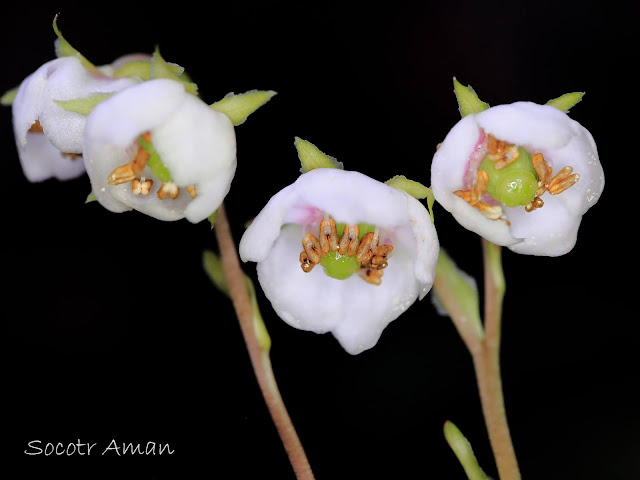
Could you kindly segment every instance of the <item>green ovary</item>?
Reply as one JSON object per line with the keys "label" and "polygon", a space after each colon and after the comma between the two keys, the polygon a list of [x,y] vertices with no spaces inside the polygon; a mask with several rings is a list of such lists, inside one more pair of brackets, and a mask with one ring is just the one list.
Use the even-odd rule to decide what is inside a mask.
{"label": "green ovary", "polygon": [[486,171],[489,178],[487,189],[487,193],[493,198],[508,207],[525,206],[532,202],[538,189],[538,178],[531,162],[531,156],[523,147],[518,147],[519,155],[517,159],[510,165],[500,170],[496,170],[493,162],[488,161],[488,156],[483,159],[478,169]]}
{"label": "green ovary", "polygon": [[354,273],[358,271],[360,267],[360,263],[357,261],[355,256],[340,255],[338,252],[330,252],[326,257],[322,258],[320,263],[328,276],[341,280],[348,278]]}
{"label": "green ovary", "polygon": [[[331,252],[326,256],[322,258],[320,263],[323,268],[325,273],[329,276],[336,279],[343,280],[349,278],[352,274],[357,272],[360,268],[360,264],[357,260],[355,255],[353,256],[341,255],[337,252]],[[359,230],[359,241],[366,233],[375,231],[375,225],[363,224],[358,224]],[[345,227],[345,223],[336,223],[338,240],[340,239],[343,233]]]}

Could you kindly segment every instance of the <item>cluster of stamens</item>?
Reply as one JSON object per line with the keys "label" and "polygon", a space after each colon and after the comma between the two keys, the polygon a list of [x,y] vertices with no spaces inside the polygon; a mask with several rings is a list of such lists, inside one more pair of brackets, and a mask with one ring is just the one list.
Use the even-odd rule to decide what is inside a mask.
{"label": "cluster of stamens", "polygon": [[[576,183],[579,179],[579,174],[572,174],[572,167],[567,166],[561,169],[556,175],[552,177],[552,168],[546,162],[542,153],[534,153],[531,158],[532,166],[538,178],[538,188],[532,201],[523,207],[528,213],[545,205],[541,197],[547,191],[553,195],[560,194]],[[472,206],[478,209],[488,218],[497,220],[502,218],[502,207],[497,205],[490,205],[481,199],[486,192],[489,181],[488,173],[484,170],[478,170],[475,182],[469,190],[458,190],[453,192]],[[504,170],[519,158],[519,151],[517,145],[509,145],[504,141],[496,139],[493,135],[487,135],[487,158],[495,170]]]}
{"label": "cluster of stamens", "polygon": [[[150,156],[149,152],[138,144],[135,156],[132,161],[113,170],[108,178],[108,185],[117,185],[130,182],[132,194],[145,196],[149,195],[154,180],[139,176],[146,166]],[[179,187],[173,182],[163,182],[157,192],[158,198],[163,199],[170,197],[172,200],[178,198],[180,191]],[[197,196],[197,189],[195,185],[190,185],[185,188],[193,199]],[[149,132],[145,132],[142,137],[147,143],[151,143],[151,138]]]}
{"label": "cluster of stamens", "polygon": [[331,252],[335,252],[343,256],[355,256],[357,261],[360,265],[359,275],[368,282],[377,285],[381,284],[382,270],[388,266],[387,260],[393,250],[393,245],[379,245],[379,233],[375,232],[367,232],[360,241],[360,229],[358,225],[345,225],[342,236],[338,239],[336,222],[329,216],[321,221],[317,237],[308,232],[302,239],[303,250],[300,255],[301,268],[304,272],[308,273],[325,257]]}
{"label": "cluster of stamens", "polygon": [[579,179],[579,174],[572,174],[573,168],[567,165],[563,168],[552,178],[553,170],[546,162],[541,153],[537,153],[532,156],[532,165],[538,177],[538,189],[532,202],[525,206],[525,211],[530,212],[543,206],[544,202],[540,197],[547,191],[553,195],[560,194],[575,184]]}
{"label": "cluster of stamens", "polygon": [[487,172],[483,170],[478,170],[476,181],[470,190],[459,190],[452,192],[480,211],[488,218],[495,220],[501,219],[503,211],[501,207],[497,205],[492,205],[480,200],[486,192],[489,180]]}

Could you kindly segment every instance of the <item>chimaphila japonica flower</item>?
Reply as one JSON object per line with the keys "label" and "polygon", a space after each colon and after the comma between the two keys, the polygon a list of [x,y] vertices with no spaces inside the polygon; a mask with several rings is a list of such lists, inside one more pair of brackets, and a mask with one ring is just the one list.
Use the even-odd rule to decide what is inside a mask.
{"label": "chimaphila japonica flower", "polygon": [[77,57],[64,57],[47,62],[26,78],[20,85],[12,101],[12,119],[18,154],[24,174],[30,182],[35,182],[53,178],[64,180],[75,178],[83,174],[85,170],[81,157],[82,153],[82,140],[86,119],[85,115],[64,108],[65,102],[72,102],[79,98],[97,98],[123,89],[136,83],[137,80],[129,78],[116,78],[93,71],[85,67]]}
{"label": "chimaphila japonica flower", "polygon": [[578,229],[584,213],[596,203],[604,187],[604,176],[593,137],[587,130],[565,113],[582,98],[582,93],[569,94],[542,105],[524,101],[490,108],[478,99],[473,90],[464,88],[454,80],[463,117],[448,134],[434,155],[431,170],[432,187],[436,200],[456,218],[460,224],[498,245],[506,246],[517,253],[552,256],[562,255],[570,251],[576,243]]}
{"label": "chimaphila japonica flower", "polygon": [[75,177],[87,171],[93,188],[90,199],[97,200],[109,210],[119,212],[135,209],[163,220],[175,220],[186,217],[194,223],[211,216],[229,190],[236,166],[235,126],[243,123],[250,114],[270,99],[276,92],[255,90],[239,95],[230,94],[211,105],[206,105],[198,96],[197,86],[178,64],[166,62],[157,49],[150,55],[137,53],[122,56],[110,65],[95,66],[67,42],[57,29],[57,15],[52,25],[56,34],[55,50],[59,58],[44,65],[14,90],[2,96],[2,104],[12,104],[19,153],[26,175],[33,181],[55,176],[61,179]]}
{"label": "chimaphila japonica flower", "polygon": [[186,89],[183,83],[170,79],[152,79],[124,90],[97,105],[88,116],[83,147],[85,164],[96,200],[109,210],[118,213],[134,209],[158,219],[170,221],[186,218],[195,223],[210,217],[218,207],[228,192],[236,169],[236,142],[234,126],[243,122],[246,116],[270,99],[276,93],[252,91],[245,94],[228,96],[212,105],[208,105]]}
{"label": "chimaphila japonica flower", "polygon": [[27,179],[33,182],[54,178],[65,180],[81,176],[85,171],[85,166],[81,158],[84,131],[87,116],[95,106],[117,92],[143,81],[155,78],[173,78],[182,81],[188,89],[193,91],[195,86],[184,73],[181,66],[164,61],[157,50],[153,55],[141,54],[130,54],[122,56],[111,64],[98,66],[90,62],[66,41],[58,29],[56,16],[53,22],[53,29],[57,37],[54,44],[57,59],[47,62],[30,75],[15,89],[8,92],[2,96],[2,104],[11,105],[15,138],[20,162]]}
{"label": "chimaphila japonica flower", "polygon": [[437,234],[427,209],[415,198],[401,189],[406,185],[418,186],[423,192],[429,189],[405,179],[382,183],[360,173],[336,168],[337,164],[309,143],[296,138],[296,146],[305,172],[295,182],[274,195],[249,226],[241,239],[239,248],[241,260],[257,262],[258,281],[278,316],[294,327],[319,333],[331,332],[348,353],[356,354],[375,346],[384,328],[418,299],[424,297],[432,286],[439,249]]}

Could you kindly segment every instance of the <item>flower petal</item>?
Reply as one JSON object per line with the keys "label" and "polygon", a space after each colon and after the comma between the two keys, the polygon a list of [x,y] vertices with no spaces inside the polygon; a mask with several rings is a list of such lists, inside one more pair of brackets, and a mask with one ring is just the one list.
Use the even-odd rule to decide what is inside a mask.
{"label": "flower petal", "polygon": [[[145,82],[123,91],[98,105],[88,118],[84,145],[85,161],[96,197],[105,207],[114,212],[121,212],[132,208],[158,219],[171,221],[185,218],[195,223],[205,219],[217,209],[228,192],[236,167],[236,154],[235,132],[231,123],[225,115],[215,111],[196,97],[187,93],[181,83],[168,79],[158,79]],[[161,200],[156,195],[140,196],[133,195],[129,184],[108,185],[109,174],[116,168],[130,161],[130,151],[138,136],[149,131],[153,145],[169,172],[174,183],[181,187],[196,185],[198,189],[197,197],[193,200],[186,192],[174,200]],[[146,166],[141,175],[147,178],[154,178],[150,169]]]}
{"label": "flower petal", "polygon": [[384,328],[410,306],[418,297],[420,286],[413,274],[413,260],[406,251],[395,252],[384,273],[382,285],[378,286],[366,282],[356,274],[342,281],[328,277],[318,265],[309,273],[302,272],[298,256],[301,250],[302,226],[289,224],[284,226],[269,255],[257,265],[258,278],[261,286],[276,313],[288,324],[299,329],[320,333],[332,332],[345,350],[351,354],[356,354],[374,346],[379,339]]}
{"label": "flower petal", "polygon": [[[348,353],[357,354],[375,345],[385,327],[402,313],[418,298],[422,298],[431,288],[439,249],[437,235],[426,208],[411,196],[357,172],[320,168],[301,175],[294,183],[273,196],[265,207],[247,229],[240,242],[239,250],[242,261],[257,261],[258,277],[265,294],[280,317],[294,327],[319,333],[331,331]],[[384,271],[381,285],[370,284],[356,274],[344,280],[333,279],[325,274],[322,266],[317,266],[309,273],[302,272],[299,255],[302,250],[301,239],[309,230],[317,234],[318,222],[328,214],[338,222],[350,224],[367,223],[376,225],[381,231],[381,243],[388,239],[394,246],[393,255]]]}
{"label": "flower petal", "polygon": [[[84,165],[82,161],[74,161],[61,157],[60,152],[79,154],[82,152],[82,137],[86,122],[85,116],[61,108],[56,102],[72,100],[96,93],[116,91],[134,84],[134,80],[114,80],[90,74],[77,58],[65,57],[48,62],[43,65],[22,82],[12,104],[13,123],[19,157],[27,178],[31,181],[41,181],[52,176],[62,180],[76,177],[84,173]],[[28,131],[38,119],[44,134],[33,134]],[[51,148],[45,144],[51,142]],[[57,149],[57,153],[52,150]]]}
{"label": "flower petal", "polygon": [[63,156],[59,149],[53,146],[45,135],[38,133],[28,133],[24,147],[18,143],[17,147],[22,168],[27,179],[31,182],[39,182],[51,178],[56,178],[63,181],[76,178],[86,172],[82,158],[77,157],[73,159]]}
{"label": "flower petal", "polygon": [[482,135],[481,131],[475,119],[475,115],[467,115],[452,128],[433,157],[431,169],[431,187],[438,202],[466,229],[479,233],[491,242],[505,246],[516,244],[522,241],[513,236],[505,222],[493,220],[488,218],[478,210],[452,192],[459,190],[464,190],[468,188],[464,183],[464,178],[468,168],[470,157],[474,152]]}
{"label": "flower petal", "polygon": [[[565,113],[549,105],[539,105],[529,102],[518,102],[508,105],[501,105],[464,118],[451,130],[434,156],[432,167],[432,187],[437,200],[465,227],[481,235],[493,243],[506,246],[519,253],[554,256],[561,255],[571,250],[575,244],[582,215],[597,201],[604,187],[604,174],[599,160],[595,143],[590,133],[577,122],[568,117]],[[521,146],[533,153],[542,153],[548,165],[556,172],[569,165],[580,177],[578,182],[558,195],[547,193],[543,195],[544,206],[532,212],[526,212],[523,207],[509,208],[503,206],[503,221],[489,220],[480,211],[452,193],[457,190],[467,190],[470,186],[463,183],[470,165],[470,159],[476,147],[480,145],[485,134],[490,134],[504,141]]]}

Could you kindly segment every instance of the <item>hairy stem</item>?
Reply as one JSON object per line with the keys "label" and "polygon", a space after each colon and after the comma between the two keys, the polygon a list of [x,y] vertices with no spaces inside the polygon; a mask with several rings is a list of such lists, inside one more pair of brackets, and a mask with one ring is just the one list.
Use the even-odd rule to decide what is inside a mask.
{"label": "hairy stem", "polygon": [[268,352],[260,348],[253,321],[253,310],[230,227],[223,204],[218,210],[214,229],[219,246],[221,259],[231,298],[250,357],[251,363],[267,406],[288,456],[296,476],[298,480],[313,480],[314,476],[301,443],[283,401],[276,382]]}
{"label": "hairy stem", "polygon": [[446,254],[441,250],[433,287],[437,297],[447,311],[454,325],[472,356],[481,402],[483,414],[500,480],[520,480],[521,476],[515,454],[506,417],[499,360],[500,354],[502,305],[505,289],[505,283],[501,258],[501,247],[483,239],[484,279],[485,286],[484,325],[480,318],[477,291],[470,288],[463,274]]}
{"label": "hairy stem", "polygon": [[501,247],[483,239],[485,309],[485,335],[481,343],[481,348],[472,354],[485,421],[499,474],[500,480],[520,480],[521,477],[507,421],[505,408],[500,368],[500,353],[502,306],[505,289],[505,282],[502,268],[501,255]]}

